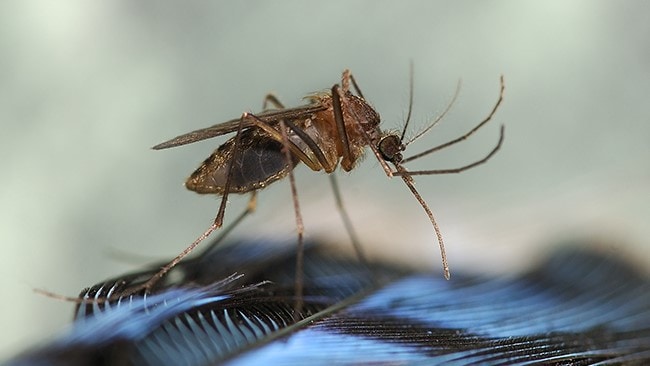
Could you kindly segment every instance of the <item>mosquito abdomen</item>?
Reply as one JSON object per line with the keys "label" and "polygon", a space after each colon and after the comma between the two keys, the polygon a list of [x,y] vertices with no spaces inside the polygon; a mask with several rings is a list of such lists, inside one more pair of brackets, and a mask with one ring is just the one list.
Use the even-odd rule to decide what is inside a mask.
{"label": "mosquito abdomen", "polygon": [[244,193],[263,188],[269,184],[286,176],[293,167],[299,162],[296,158],[292,163],[287,162],[282,143],[272,139],[259,129],[254,128],[242,131],[239,145],[236,152],[234,151],[235,141],[234,136],[222,145],[202,163],[200,167],[188,178],[185,184],[187,188],[198,193],[206,194],[211,193],[224,194],[229,164],[232,160],[232,175],[229,193]]}

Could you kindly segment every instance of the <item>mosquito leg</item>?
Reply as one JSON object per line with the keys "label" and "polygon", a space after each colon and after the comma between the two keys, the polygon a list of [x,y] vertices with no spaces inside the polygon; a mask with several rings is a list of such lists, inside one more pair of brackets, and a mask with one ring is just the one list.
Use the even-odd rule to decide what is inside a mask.
{"label": "mosquito leg", "polygon": [[207,235],[216,229],[222,226],[228,197],[231,185],[233,172],[233,163],[237,160],[239,152],[239,148],[241,141],[241,135],[245,119],[249,119],[253,116],[246,112],[242,114],[235,138],[235,142],[232,149],[233,149],[232,155],[228,167],[228,171],[224,188],[224,192],[216,218],[210,230],[205,232]]}
{"label": "mosquito leg", "polygon": [[125,297],[144,290],[147,294],[155,284],[168,272],[185,257],[189,254],[206,238],[217,228],[214,223],[200,236],[191,244],[171,261],[162,267],[161,267],[159,271],[150,277],[145,283],[128,289],[120,293],[115,295],[115,297]]}
{"label": "mosquito leg", "polygon": [[[331,88],[333,112],[334,115],[338,133],[343,145],[343,161],[351,162],[350,155],[351,157],[350,147],[342,111],[343,98],[339,90],[340,86],[336,84]],[[356,125],[359,130],[364,136],[367,142],[367,144],[371,149],[388,177],[393,177],[393,172],[381,155],[377,148],[372,142],[366,131],[356,122]],[[342,77],[342,85],[343,96],[348,90],[351,81],[360,98],[364,98],[354,78],[349,70],[344,70]],[[351,113],[355,114],[355,122],[359,119],[354,110],[351,108]]]}
{"label": "mosquito leg", "polygon": [[482,164],[489,160],[501,147],[504,139],[504,127],[505,126],[501,125],[500,132],[500,137],[498,142],[496,146],[483,158],[470,164],[457,168],[450,169],[428,170],[412,171],[396,172],[395,175],[424,175],[447,174],[452,174],[461,172]]}
{"label": "mosquito leg", "polygon": [[[344,123],[341,107],[341,96],[338,85],[334,85],[332,88],[332,97],[335,121],[337,125],[337,129],[344,143],[344,158],[350,156],[350,150]],[[388,177],[393,177],[393,172],[377,148],[372,142],[366,131],[362,128],[358,122],[355,125],[365,138],[368,145],[382,167]],[[360,120],[353,109],[350,110],[354,115],[355,122],[356,121]]]}
{"label": "mosquito leg", "polygon": [[[294,311],[294,321],[298,321],[303,307],[304,265],[304,244],[303,240],[304,232],[304,227],[301,213],[293,170],[289,170],[289,177],[295,214],[296,225],[298,240],[298,246],[296,254],[296,264],[295,283],[294,294],[295,298]],[[284,147],[283,149],[288,163],[292,165],[291,153],[288,147],[288,142],[287,127],[284,121],[280,121],[280,126]]]}
{"label": "mosquito leg", "polygon": [[362,264],[367,268],[369,268],[368,262],[359,241],[350,219],[344,206],[343,203],[339,187],[334,172],[332,171],[335,166],[326,159],[322,151],[315,142],[303,131],[289,121],[282,121],[305,142],[312,151],[320,164],[327,172],[331,172],[329,175],[331,184],[335,198],[336,204],[345,226],[346,230],[350,237],[357,256]]}
{"label": "mosquito leg", "polygon": [[[290,120],[285,120],[284,123],[305,143],[314,154],[319,164],[319,168],[323,168],[326,172],[330,173],[333,172],[336,167],[336,161],[332,162],[328,161],[324,154],[322,150],[314,140],[306,133],[301,129],[296,126]],[[311,169],[317,171],[321,169],[316,169],[313,168]],[[308,162],[306,164],[311,167]],[[314,161],[311,163],[315,165]]]}
{"label": "mosquito leg", "polygon": [[235,218],[233,222],[228,225],[228,226],[221,230],[219,237],[209,244],[202,253],[206,253],[210,252],[216,248],[230,233],[233,230],[244,220],[244,218],[251,214],[256,210],[257,202],[257,191],[252,191],[251,196],[248,203],[246,208]]}
{"label": "mosquito leg", "polygon": [[[322,151],[314,141],[305,132],[298,128],[289,120],[284,120],[285,124],[304,141],[313,152],[321,166],[328,172],[331,171],[330,164],[325,157]],[[263,104],[263,110],[268,110],[268,104],[271,104],[277,108],[282,109],[286,107],[282,103],[274,94],[270,93],[265,96]],[[298,156],[300,159],[313,170],[317,171],[320,170],[310,159],[303,159],[303,154]],[[256,124],[267,131],[272,128],[267,123],[256,117],[257,120]],[[276,139],[280,137],[279,141],[281,142],[284,140],[275,131],[270,135]],[[292,151],[295,152],[295,150],[300,148],[292,146]]]}
{"label": "mosquito leg", "polygon": [[[346,78],[350,80],[356,92],[360,98],[365,99],[352,73],[348,70],[347,71],[347,75],[345,71],[344,72],[342,79],[345,80]],[[344,90],[346,90],[347,91],[348,90],[344,88]]]}
{"label": "mosquito leg", "polygon": [[[277,141],[282,143],[289,148],[291,153],[295,154],[298,159],[303,162],[313,170],[318,171],[322,169],[322,167],[319,163],[314,161],[308,156],[293,142],[289,139],[285,144],[281,133],[262,119],[250,113],[249,116],[255,125],[268,133],[270,137]],[[302,131],[295,133],[301,136],[307,136],[307,139],[312,141],[312,144],[316,144]],[[288,121],[283,121],[293,127],[294,132],[300,130]],[[318,152],[314,150],[316,155],[320,154],[324,158],[322,151],[317,147]],[[304,141],[310,146],[312,146],[309,141]]]}
{"label": "mosquito leg", "polygon": [[239,148],[244,120],[251,117],[248,113],[243,113],[241,117],[234,143],[232,157],[229,163],[227,177],[224,188],[224,192],[217,215],[212,225],[191,244],[171,261],[165,265],[155,274],[143,284],[127,290],[119,296],[127,296],[143,290],[147,292],[168,272],[177,264],[190,253],[204,240],[214,231],[222,226],[224,217],[227,200],[231,184],[233,168],[232,167],[238,156]]}
{"label": "mosquito leg", "polygon": [[[343,159],[349,163],[351,163],[351,155],[349,141],[347,134],[342,111],[342,106],[341,96],[338,90],[340,86],[335,85],[331,88],[333,112],[337,127],[337,131],[340,139],[343,146]],[[344,83],[343,90],[345,94],[346,88]],[[344,77],[344,81],[346,80]]]}
{"label": "mosquito leg", "polygon": [[364,253],[364,252],[346,209],[344,205],[336,176],[332,173],[333,174],[329,174],[331,186],[333,191],[338,211],[341,216],[343,222],[346,230],[352,242],[354,250],[359,260],[364,267],[369,268],[368,260]]}
{"label": "mosquito leg", "polygon": [[268,108],[268,104],[271,104],[275,107],[279,109],[284,109],[285,107],[275,95],[271,93],[270,93],[265,96],[262,110],[267,110]]}
{"label": "mosquito leg", "polygon": [[450,272],[449,268],[444,244],[442,234],[432,212],[424,200],[414,186],[414,182],[412,178],[404,168],[400,165],[395,165],[397,172],[399,172],[403,180],[416,199],[420,204],[423,209],[424,209],[432,224],[437,237],[441,254],[443,269],[445,278],[448,280],[450,279]]}
{"label": "mosquito leg", "polygon": [[471,130],[465,134],[455,139],[448,142],[427,150],[423,152],[410,157],[403,160],[402,163],[405,163],[419,158],[450,146],[462,141],[466,139],[491,120],[503,100],[504,90],[505,88],[503,75],[500,78],[500,85],[501,85],[499,97],[496,103],[491,111],[488,116]]}
{"label": "mosquito leg", "polygon": [[134,293],[138,292],[141,290],[145,290],[145,292],[149,292],[154,285],[168,272],[175,266],[184,258],[188,255],[205,239],[215,230],[218,228],[214,223],[198,238],[171,261],[165,265],[145,283],[132,289],[128,290],[119,296],[127,296]]}

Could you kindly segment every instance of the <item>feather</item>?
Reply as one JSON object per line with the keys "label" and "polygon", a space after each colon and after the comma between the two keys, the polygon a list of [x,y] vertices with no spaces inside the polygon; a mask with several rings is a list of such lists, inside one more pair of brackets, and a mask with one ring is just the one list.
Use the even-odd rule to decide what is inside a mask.
{"label": "feather", "polygon": [[385,263],[375,263],[366,268],[353,259],[341,257],[314,243],[308,247],[305,259],[304,305],[295,323],[293,288],[294,255],[291,251],[266,243],[238,243],[204,254],[180,264],[151,294],[110,297],[147,279],[158,267],[108,280],[83,291],[81,297],[90,300],[108,297],[109,301],[90,302],[79,306],[71,330],[47,346],[28,351],[8,364],[200,365],[215,364],[249,365],[266,364],[425,364],[646,364],[650,362],[650,281],[625,262],[584,249],[565,249],[556,253],[538,267],[518,277],[491,277],[458,274],[449,282],[434,274],[417,273]]}

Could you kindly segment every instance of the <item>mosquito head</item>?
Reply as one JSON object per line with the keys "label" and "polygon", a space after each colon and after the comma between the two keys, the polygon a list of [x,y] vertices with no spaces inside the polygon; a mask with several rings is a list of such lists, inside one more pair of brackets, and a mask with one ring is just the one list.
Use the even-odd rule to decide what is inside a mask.
{"label": "mosquito head", "polygon": [[399,135],[394,133],[388,133],[381,137],[377,147],[379,152],[385,160],[390,162],[399,164],[402,161],[403,157],[401,153],[405,149],[405,145],[402,142]]}

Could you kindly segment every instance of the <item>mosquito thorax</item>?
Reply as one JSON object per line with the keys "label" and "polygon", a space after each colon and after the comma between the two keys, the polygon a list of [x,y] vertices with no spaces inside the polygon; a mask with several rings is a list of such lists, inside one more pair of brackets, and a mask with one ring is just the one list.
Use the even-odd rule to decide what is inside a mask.
{"label": "mosquito thorax", "polygon": [[380,123],[380,117],[376,110],[371,106],[370,106],[366,100],[348,91],[345,94],[345,99],[347,102],[347,108],[349,108],[356,120],[365,125],[367,125],[366,129],[369,131],[374,128],[378,127]]}
{"label": "mosquito thorax", "polygon": [[400,136],[396,134],[390,133],[381,137],[377,147],[383,158],[387,161],[395,163],[399,163],[403,158],[401,153],[405,148],[401,141]]}

